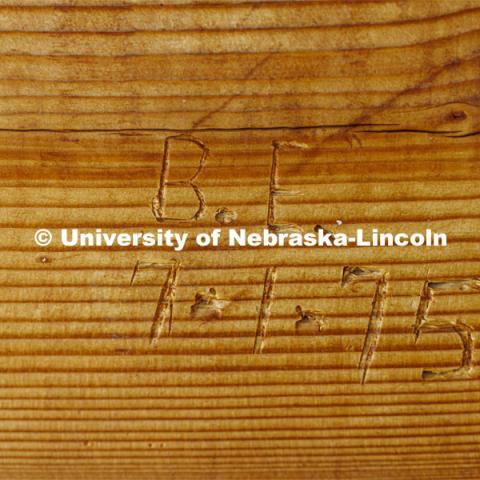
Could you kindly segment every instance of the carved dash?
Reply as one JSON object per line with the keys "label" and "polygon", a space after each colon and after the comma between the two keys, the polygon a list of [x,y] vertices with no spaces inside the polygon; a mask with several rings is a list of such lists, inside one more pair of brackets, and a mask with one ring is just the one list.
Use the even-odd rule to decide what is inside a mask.
{"label": "carved dash", "polygon": [[198,292],[195,297],[195,302],[191,307],[191,317],[194,319],[200,319],[206,322],[210,320],[218,320],[222,318],[224,308],[228,305],[229,301],[224,299],[219,298],[215,288],[211,288],[206,292]]}
{"label": "carved dash", "polygon": [[298,304],[295,310],[297,314],[300,318],[295,323],[295,335],[310,334],[317,334],[321,332],[325,324],[325,317],[320,311],[314,310],[303,310],[301,306]]}

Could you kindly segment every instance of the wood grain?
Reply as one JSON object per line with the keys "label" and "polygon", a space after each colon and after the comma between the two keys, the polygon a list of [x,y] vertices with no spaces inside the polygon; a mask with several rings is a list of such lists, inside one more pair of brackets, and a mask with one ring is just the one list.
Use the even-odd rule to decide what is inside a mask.
{"label": "wood grain", "polygon": [[[242,479],[478,479],[480,475],[479,289],[480,166],[480,4],[479,0],[303,1],[261,1],[0,0],[0,314],[0,479]],[[302,194],[275,198],[275,221],[313,230],[316,225],[351,234],[358,228],[411,233],[429,228],[448,233],[448,248],[335,248],[199,248],[191,239],[184,250],[116,247],[66,248],[58,241],[61,228],[134,232],[170,228],[191,234],[222,227],[214,216],[223,207],[236,213],[235,227],[258,231],[268,225],[274,145],[301,145],[305,148],[280,148],[274,187]],[[166,138],[181,134],[192,135],[209,149],[205,166],[195,181],[205,199],[205,215],[186,223],[157,222],[150,206],[158,190]],[[172,141],[168,182],[185,181],[195,173],[201,155],[197,144]],[[192,217],[199,205],[191,186],[169,186],[165,205],[169,217]],[[461,366],[464,337],[443,326],[462,321],[472,331],[470,370],[422,378],[422,372],[441,372]],[[341,287],[345,266],[361,266],[382,273],[354,283]],[[322,314],[321,329],[296,331],[299,305],[304,315]],[[218,298],[206,321],[192,315],[192,304]],[[32,237],[39,227],[52,230],[55,242],[42,250]],[[140,268],[131,282],[136,263],[171,265],[175,258],[180,269]],[[159,299],[172,306],[171,331],[159,325],[170,320]],[[425,288],[426,280],[448,282],[445,289]]]}

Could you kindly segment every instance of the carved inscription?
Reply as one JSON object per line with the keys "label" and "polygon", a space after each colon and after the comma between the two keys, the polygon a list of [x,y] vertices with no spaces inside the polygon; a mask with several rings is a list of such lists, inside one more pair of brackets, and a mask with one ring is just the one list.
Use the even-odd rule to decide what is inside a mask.
{"label": "carved inscription", "polygon": [[372,280],[376,280],[376,287],[372,303],[372,307],[358,367],[361,374],[361,384],[365,383],[367,373],[380,339],[381,331],[384,317],[388,283],[387,280],[387,273],[380,270],[368,269],[363,267],[353,266],[355,267],[346,266],[343,271],[342,282],[343,287],[353,284],[359,281]]}
{"label": "carved inscription", "polygon": [[160,336],[170,336],[172,331],[173,315],[173,309],[176,293],[176,289],[180,267],[180,263],[176,261],[169,265],[153,263],[147,263],[137,262],[133,272],[130,284],[132,285],[139,270],[143,268],[163,268],[168,267],[167,277],[162,287],[153,317],[151,326],[150,341],[152,346],[156,346]]}

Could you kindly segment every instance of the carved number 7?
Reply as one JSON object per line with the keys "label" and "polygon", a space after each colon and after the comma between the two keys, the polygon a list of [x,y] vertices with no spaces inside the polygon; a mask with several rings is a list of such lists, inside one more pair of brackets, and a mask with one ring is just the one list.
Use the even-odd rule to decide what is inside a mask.
{"label": "carved number 7", "polygon": [[[154,313],[151,326],[150,343],[153,348],[157,343],[160,336],[170,336],[172,331],[173,305],[175,298],[177,284],[180,265],[176,260],[170,264],[149,263],[137,261],[129,284],[132,285],[137,274],[141,269],[162,269],[168,266],[168,274],[160,293],[155,312]],[[168,329],[166,328],[168,321]]]}
{"label": "carved number 7", "polygon": [[387,273],[381,270],[368,269],[363,267],[355,266],[347,266],[343,268],[342,283],[342,287],[353,284],[359,281],[368,280],[376,280],[376,288],[372,303],[372,307],[366,334],[358,367],[361,373],[361,384],[365,383],[367,373],[380,339],[382,325],[385,313],[385,308],[388,284],[387,279]]}

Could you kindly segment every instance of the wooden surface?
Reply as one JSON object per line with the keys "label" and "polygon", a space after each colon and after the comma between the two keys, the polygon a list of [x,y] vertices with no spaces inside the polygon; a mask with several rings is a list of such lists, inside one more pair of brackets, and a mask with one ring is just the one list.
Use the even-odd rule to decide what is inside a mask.
{"label": "wooden surface", "polygon": [[[0,479],[148,480],[159,479],[480,479],[480,390],[477,352],[480,306],[479,276],[480,176],[480,0],[213,2],[209,1],[0,0],[0,155],[1,181]],[[57,240],[60,227],[132,232],[168,227],[193,233],[219,226],[214,213],[224,207],[238,214],[234,226],[258,230],[266,226],[273,142],[295,142],[306,146],[279,151],[278,187],[302,192],[301,196],[278,197],[275,212],[279,221],[298,224],[309,232],[318,224],[335,231],[352,232],[358,227],[413,232],[430,228],[448,233],[448,248],[201,249],[191,243],[179,254],[167,249],[127,248],[67,249],[56,241],[43,250],[32,241],[36,228],[51,228]],[[165,138],[181,133],[195,135],[210,151],[197,182],[205,198],[206,212],[200,219],[182,225],[156,222],[150,204],[158,188]],[[463,347],[458,334],[437,328],[414,337],[431,293],[428,322],[464,322],[471,330],[472,369],[445,375],[421,375],[460,367]],[[172,141],[169,181],[187,180],[199,165],[199,146]],[[358,368],[374,302],[383,301],[383,328],[365,373]],[[162,285],[173,300],[172,332],[151,345],[152,326]],[[166,206],[170,216],[191,217],[199,205],[191,188],[170,187]],[[221,314],[202,322],[190,307],[212,287],[222,300]],[[345,266],[360,266],[387,273],[384,286],[375,287],[377,279],[341,286]],[[167,285],[168,268],[138,270],[130,286],[135,263],[180,261],[175,292]],[[296,331],[297,306],[323,315],[320,332]],[[455,282],[465,279],[468,289],[424,290],[425,280]],[[263,345],[254,343],[261,315],[269,316]]]}

